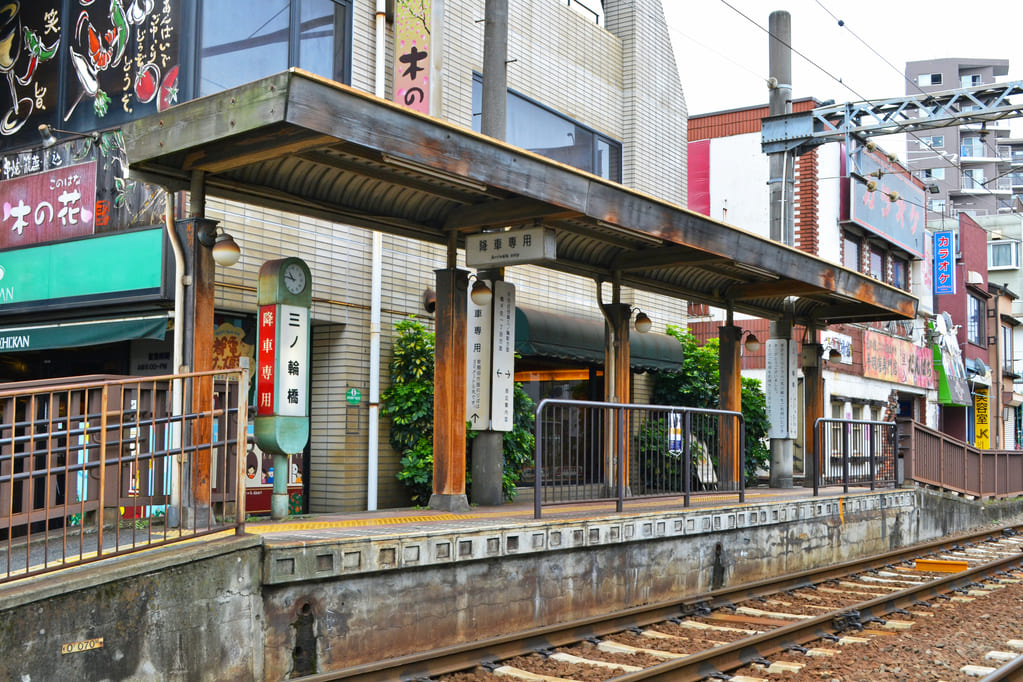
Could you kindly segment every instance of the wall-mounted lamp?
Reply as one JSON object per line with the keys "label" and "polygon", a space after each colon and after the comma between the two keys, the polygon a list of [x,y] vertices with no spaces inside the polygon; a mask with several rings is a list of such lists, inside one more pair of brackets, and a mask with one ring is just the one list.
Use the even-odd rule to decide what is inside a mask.
{"label": "wall-mounted lamp", "polygon": [[196,237],[200,244],[211,249],[214,261],[219,265],[229,267],[237,263],[240,258],[240,248],[231,236],[218,226],[215,221],[203,220],[196,233]]}
{"label": "wall-mounted lamp", "polygon": [[470,298],[475,305],[482,307],[490,305],[493,296],[493,292],[486,282],[482,280],[475,274],[470,274],[469,278],[475,280],[470,291]]}
{"label": "wall-mounted lamp", "polygon": [[637,308],[635,309],[636,315],[634,325],[636,330],[640,333],[648,333],[652,327],[652,322],[648,315]]}
{"label": "wall-mounted lamp", "polygon": [[744,349],[747,354],[752,354],[757,352],[761,348],[761,343],[754,333],[750,330],[744,330],[740,338],[743,336],[747,337],[743,345]]}
{"label": "wall-mounted lamp", "polygon": [[430,314],[434,313],[436,309],[436,292],[432,289],[427,288],[423,291],[422,304],[425,311]]}
{"label": "wall-mounted lamp", "polygon": [[47,124],[39,124],[38,131],[44,148],[51,148],[59,142],[54,133],[59,133],[69,135],[76,137],[88,137],[94,142],[99,140],[99,133],[95,131],[84,133],[63,130],[55,128]]}
{"label": "wall-mounted lamp", "polygon": [[932,194],[936,194],[940,193],[940,189],[937,185],[937,184],[932,183],[928,185],[927,186],[927,190]]}

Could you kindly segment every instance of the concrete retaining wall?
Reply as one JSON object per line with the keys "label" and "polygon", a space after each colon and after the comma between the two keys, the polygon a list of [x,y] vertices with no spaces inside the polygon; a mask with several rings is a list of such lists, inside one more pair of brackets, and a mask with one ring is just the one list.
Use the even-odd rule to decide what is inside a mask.
{"label": "concrete retaining wall", "polygon": [[[250,537],[183,544],[0,587],[0,678],[25,682],[59,680],[285,680],[291,675],[328,670],[695,594],[716,588],[836,563],[974,529],[1021,514],[1021,502],[981,502],[920,490],[889,490],[874,494],[570,521],[556,520],[486,526],[464,523],[390,535],[378,531],[358,537],[285,541]],[[62,654],[65,645],[103,638],[102,647]]]}

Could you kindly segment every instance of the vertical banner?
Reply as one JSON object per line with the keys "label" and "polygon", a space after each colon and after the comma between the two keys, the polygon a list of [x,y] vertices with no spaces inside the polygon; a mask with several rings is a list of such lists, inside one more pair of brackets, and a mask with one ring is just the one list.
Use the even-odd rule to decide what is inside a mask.
{"label": "vertical banner", "polygon": [[767,434],[769,438],[785,439],[794,438],[797,425],[796,402],[798,381],[798,376],[795,370],[797,365],[795,353],[796,344],[787,339],[772,339],[767,340],[765,344],[766,359],[765,392],[767,399],[767,410],[770,426]]}
{"label": "vertical banner", "polygon": [[278,403],[277,414],[283,416],[309,417],[309,398],[308,394],[309,378],[308,368],[309,360],[309,309],[301,306],[281,304],[278,311],[278,352],[279,356],[277,389]]}
{"label": "vertical banner", "polygon": [[256,402],[257,406],[257,415],[270,416],[274,414],[275,382],[275,352],[277,316],[276,305],[262,305],[259,310],[258,351],[257,365],[258,369]]}
{"label": "vertical banner", "polygon": [[955,261],[955,235],[954,231],[934,232],[933,284],[935,295],[956,295]]}
{"label": "vertical banner", "polygon": [[979,449],[985,450],[990,448],[989,405],[988,388],[977,386],[974,389],[974,420],[975,434],[974,445]]}
{"label": "vertical banner", "polygon": [[[492,317],[493,305],[477,306],[468,295],[467,340],[467,396],[466,416],[472,430],[489,430],[491,402],[491,373]],[[493,282],[484,280],[486,284],[493,289]]]}
{"label": "vertical banner", "polygon": [[395,35],[394,92],[394,101],[410,109],[426,114],[430,113],[430,97],[431,61],[429,53],[432,48],[430,32],[432,0],[395,0],[394,31]]}
{"label": "vertical banner", "polygon": [[515,316],[515,286],[507,282],[496,281],[493,290],[493,341],[491,413],[491,430],[496,431],[511,431],[514,423],[514,366]]}

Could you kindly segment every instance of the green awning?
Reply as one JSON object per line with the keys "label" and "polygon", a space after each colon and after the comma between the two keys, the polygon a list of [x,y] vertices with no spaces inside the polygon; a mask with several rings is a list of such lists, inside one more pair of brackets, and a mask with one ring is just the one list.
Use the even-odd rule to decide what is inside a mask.
{"label": "green awning", "polygon": [[[515,351],[525,357],[549,357],[599,365],[604,364],[604,325],[602,321],[576,318],[529,308],[517,307],[515,326]],[[630,338],[630,364],[634,371],[676,371],[680,369],[682,358],[681,344],[674,338],[663,334],[651,333],[631,333]]]}
{"label": "green awning", "polygon": [[0,329],[0,353],[80,347],[144,338],[163,340],[167,327],[168,315],[164,313],[141,316],[99,319],[6,327]]}

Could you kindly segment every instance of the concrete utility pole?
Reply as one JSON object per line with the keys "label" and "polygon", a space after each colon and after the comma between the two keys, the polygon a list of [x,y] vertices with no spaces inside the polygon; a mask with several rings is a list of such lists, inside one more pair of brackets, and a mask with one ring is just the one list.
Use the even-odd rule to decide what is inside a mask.
{"label": "concrete utility pole", "polygon": [[[791,114],[791,15],[785,11],[774,11],[769,16],[769,57],[770,87],[769,115]],[[770,220],[770,239],[792,246],[794,242],[793,178],[794,172],[794,156],[787,151],[769,154]],[[788,488],[793,486],[793,441],[791,437],[771,437],[770,486],[780,488]],[[783,412],[786,416],[786,424],[772,425],[775,435],[782,429],[787,430],[790,419],[788,412],[791,402],[787,392],[790,388],[789,374],[793,368],[788,367],[790,355],[786,348],[786,353],[767,353],[767,364],[784,363],[784,368],[768,367],[767,374],[775,376],[782,374],[786,377],[786,392],[780,396],[769,390],[767,400],[784,400],[785,410],[771,411],[774,415]],[[770,323],[770,337],[791,343],[792,320],[787,318]]]}
{"label": "concrete utility pole", "polygon": [[[481,124],[481,133],[497,139],[506,140],[507,93],[508,0],[486,0],[485,14]],[[503,485],[503,433],[489,429],[478,431],[472,443],[472,502],[481,505],[500,505],[504,502]],[[503,269],[480,270],[478,275],[482,280],[498,281],[503,279]]]}

